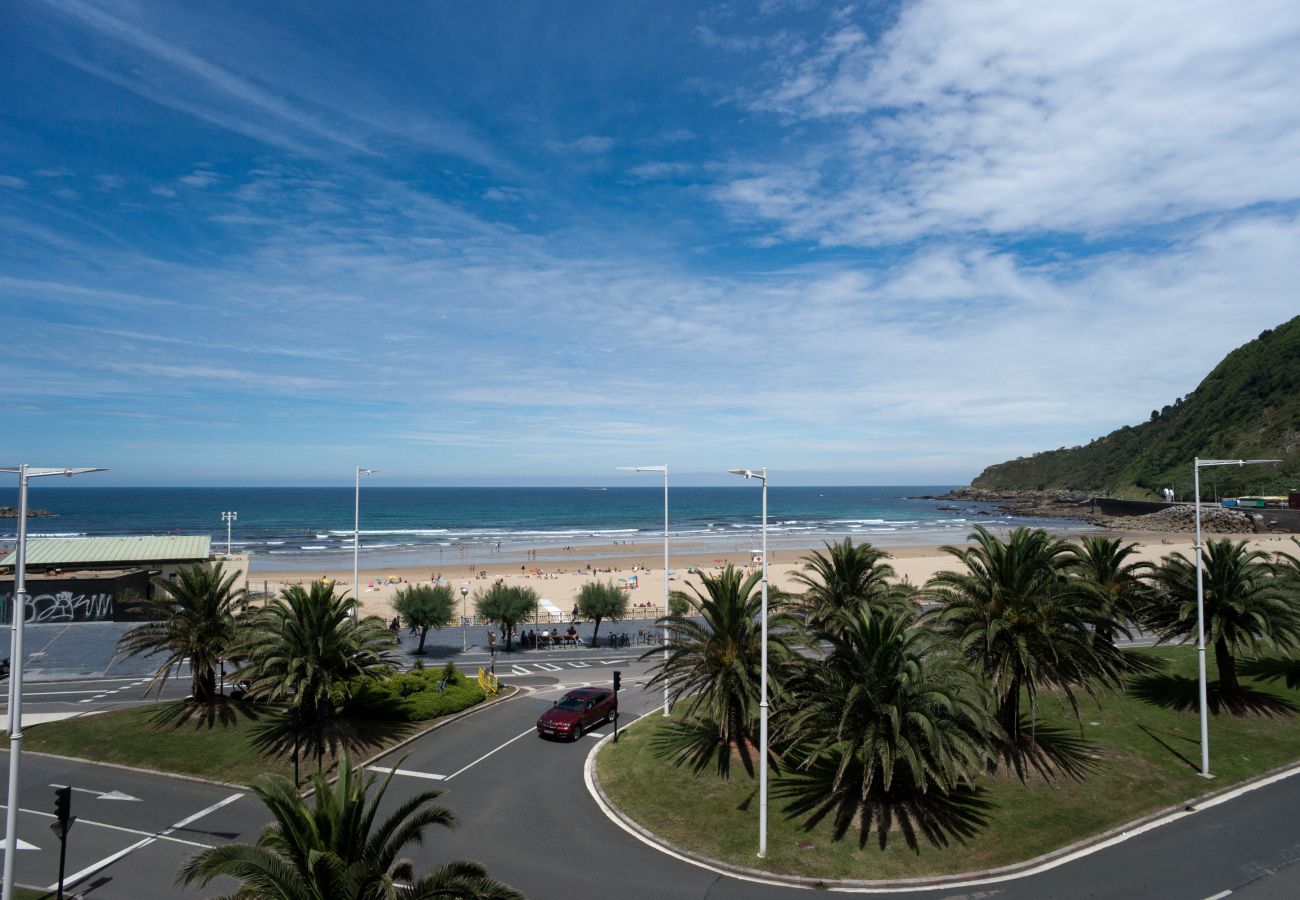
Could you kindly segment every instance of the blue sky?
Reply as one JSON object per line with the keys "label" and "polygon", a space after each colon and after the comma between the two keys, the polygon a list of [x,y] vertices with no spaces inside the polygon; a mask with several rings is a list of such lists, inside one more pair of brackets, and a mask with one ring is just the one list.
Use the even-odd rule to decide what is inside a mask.
{"label": "blue sky", "polygon": [[97,484],[347,483],[357,462],[383,470],[386,483],[624,483],[611,467],[667,462],[688,481],[717,482],[724,467],[765,465],[784,483],[964,483],[994,461],[1091,439],[1186,394],[1228,350],[1300,312],[1300,6],[1292,2],[960,2],[830,5],[803,2],[486,4],[105,3],[61,0],[0,5],[0,307],[8,351],[0,360],[0,445],[7,463],[111,466]]}

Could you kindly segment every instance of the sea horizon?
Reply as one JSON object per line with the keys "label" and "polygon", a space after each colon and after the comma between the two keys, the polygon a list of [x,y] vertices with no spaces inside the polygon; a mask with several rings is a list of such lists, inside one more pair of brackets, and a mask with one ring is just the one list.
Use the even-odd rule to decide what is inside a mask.
{"label": "sea horizon", "polygon": [[[366,485],[361,489],[360,552],[366,566],[410,567],[468,561],[508,562],[545,558],[546,551],[582,547],[593,559],[626,552],[626,545],[663,540],[663,485],[627,487],[403,487]],[[225,551],[227,532],[220,514],[231,510],[238,515],[230,531],[230,551],[250,556],[249,571],[306,570],[351,564],[354,487],[74,487],[30,493],[29,507],[49,509],[57,515],[28,519],[29,538],[185,533],[211,536],[213,552]],[[954,485],[773,486],[768,489],[768,544],[773,550],[806,548],[846,537],[885,545],[938,544],[963,541],[976,524],[1000,530],[1019,524],[1047,524],[1059,531],[1085,526],[1058,519],[1043,522],[1010,516],[987,503],[916,499],[946,493]],[[670,488],[669,529],[672,543],[721,552],[756,550],[761,537],[760,491],[758,485]],[[0,520],[0,543],[15,541],[15,523]],[[17,498],[0,491],[0,505],[14,505]]]}

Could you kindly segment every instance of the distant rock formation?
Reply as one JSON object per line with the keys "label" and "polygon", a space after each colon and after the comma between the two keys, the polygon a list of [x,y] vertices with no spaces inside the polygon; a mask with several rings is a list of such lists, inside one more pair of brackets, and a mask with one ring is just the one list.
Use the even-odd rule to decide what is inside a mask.
{"label": "distant rock formation", "polygon": [[[18,508],[14,507],[0,507],[0,518],[17,518],[19,514]],[[28,509],[28,518],[37,517],[45,517],[58,515],[57,513],[43,509]]]}

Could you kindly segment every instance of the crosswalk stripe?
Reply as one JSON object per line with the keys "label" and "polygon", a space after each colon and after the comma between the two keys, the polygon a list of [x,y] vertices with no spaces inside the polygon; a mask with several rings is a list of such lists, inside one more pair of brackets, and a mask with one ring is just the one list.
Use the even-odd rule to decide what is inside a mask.
{"label": "crosswalk stripe", "polygon": [[519,675],[523,675],[532,674],[531,670],[518,665],[512,665],[512,674]]}
{"label": "crosswalk stripe", "polygon": [[583,662],[571,662],[567,664],[574,668],[587,668],[590,664]]}

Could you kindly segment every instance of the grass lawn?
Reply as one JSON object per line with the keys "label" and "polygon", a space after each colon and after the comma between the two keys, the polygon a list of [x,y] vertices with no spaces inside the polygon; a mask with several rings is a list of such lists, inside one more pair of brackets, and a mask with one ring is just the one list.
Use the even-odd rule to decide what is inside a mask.
{"label": "grass lawn", "polygon": [[[883,851],[874,832],[862,848],[854,831],[836,843],[825,822],[809,832],[781,811],[784,801],[769,797],[768,859],[757,859],[757,782],[735,765],[730,781],[676,767],[651,753],[650,740],[665,721],[654,714],[625,732],[619,744],[606,744],[597,762],[598,777],[609,798],[636,822],[673,843],[734,864],[790,874],[825,878],[886,879],[968,872],[1021,861],[1300,758],[1300,714],[1282,711],[1237,717],[1217,714],[1210,721],[1211,770],[1218,776],[1210,783],[1200,777],[1195,650],[1180,647],[1138,651],[1168,664],[1164,673],[1123,694],[1104,694],[1099,703],[1081,703],[1083,731],[1098,753],[1097,770],[1081,783],[1062,776],[1050,782],[993,777],[982,780],[989,824],[973,837],[943,848],[924,843],[913,852],[898,834],[891,834]],[[1300,692],[1275,684],[1264,685],[1243,677],[1263,703],[1300,710]],[[1067,705],[1053,697],[1040,698],[1040,721],[1078,728]],[[1216,677],[1211,653],[1209,678]]]}

